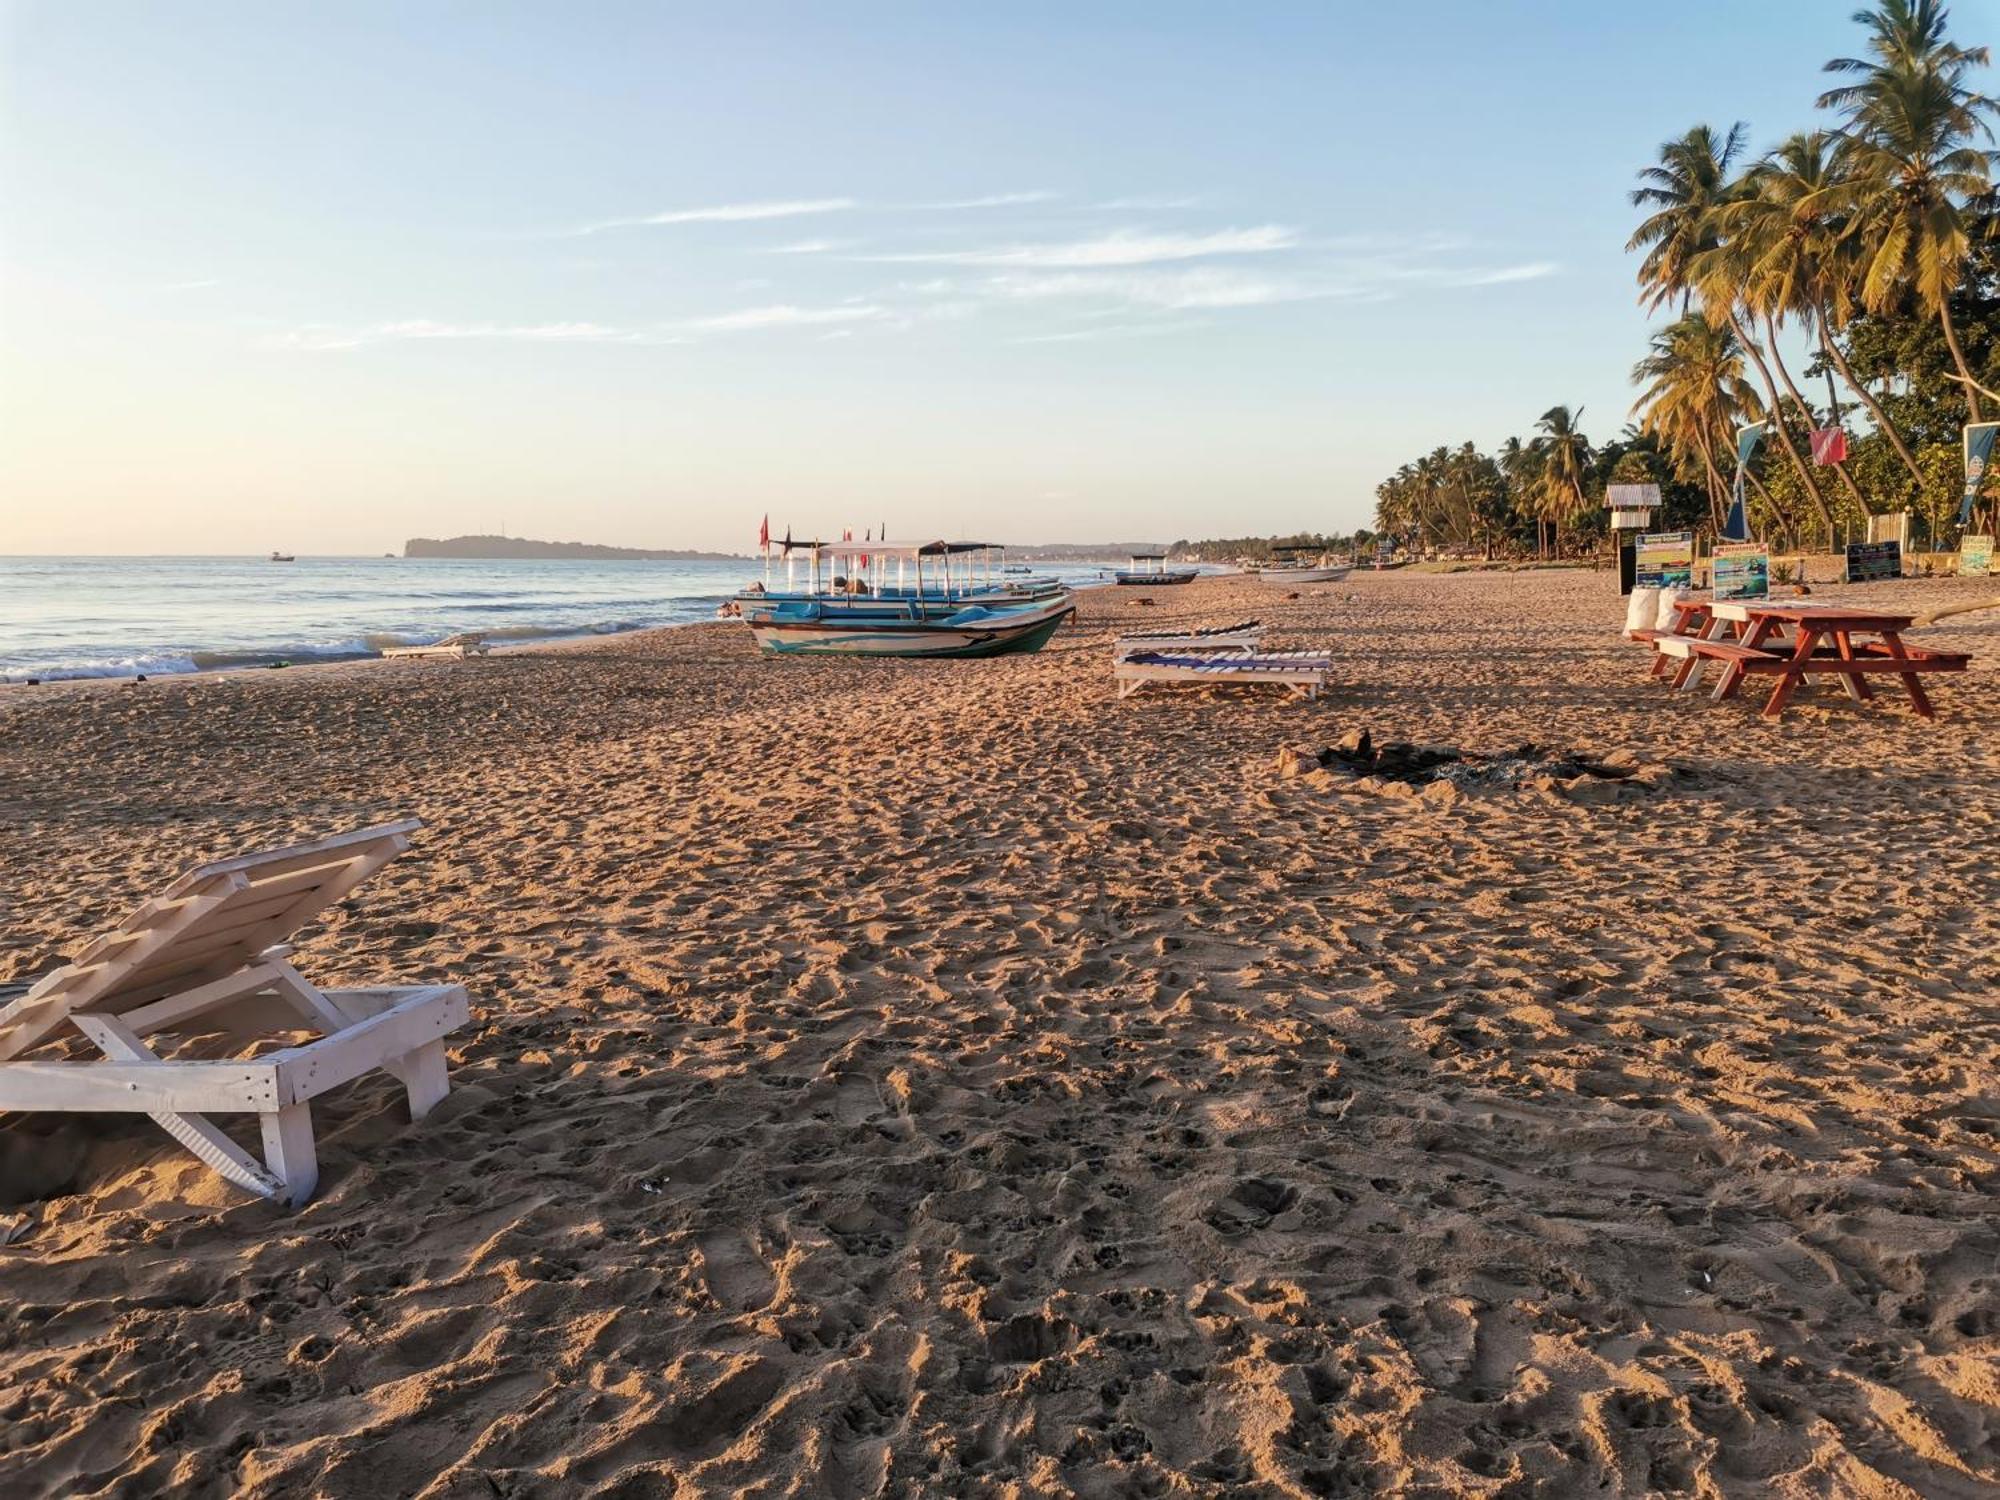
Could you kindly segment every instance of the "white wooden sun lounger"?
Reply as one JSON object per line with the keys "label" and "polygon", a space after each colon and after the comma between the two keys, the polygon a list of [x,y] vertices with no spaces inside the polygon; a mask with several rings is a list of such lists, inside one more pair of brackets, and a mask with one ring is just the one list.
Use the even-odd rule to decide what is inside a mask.
{"label": "white wooden sun lounger", "polygon": [[1128,633],[1117,637],[1113,654],[1120,659],[1142,652],[1164,652],[1254,650],[1261,641],[1264,626],[1255,619],[1234,624],[1184,631],[1169,630]]}
{"label": "white wooden sun lounger", "polygon": [[[380,1067],[393,1073],[405,1087],[413,1119],[424,1116],[447,1094],[445,1036],[468,1020],[468,994],[458,984],[320,991],[293,969],[282,941],[403,851],[421,822],[411,819],[300,845],[196,867],[0,1011],[0,1110],[145,1112],[231,1184],[296,1207],[310,1197],[318,1180],[310,1100]],[[278,1033],[315,1032],[317,1038],[234,1061],[163,1059],[146,1041],[157,1034],[221,1032],[240,1039],[273,1040]],[[24,1055],[71,1026],[105,1054],[102,1062],[24,1060]],[[261,1164],[206,1117],[222,1113],[253,1113],[262,1125]]]}
{"label": "white wooden sun lounger", "polygon": [[385,658],[406,658],[445,657],[462,659],[469,655],[485,655],[491,650],[481,633],[461,633],[427,645],[404,645],[383,647],[381,654]]}
{"label": "white wooden sun lounger", "polygon": [[1125,657],[1113,663],[1119,698],[1129,697],[1151,682],[1214,685],[1268,683],[1285,688],[1290,695],[1312,699],[1326,685],[1332,659],[1325,653],[1293,651],[1285,652],[1148,652]]}

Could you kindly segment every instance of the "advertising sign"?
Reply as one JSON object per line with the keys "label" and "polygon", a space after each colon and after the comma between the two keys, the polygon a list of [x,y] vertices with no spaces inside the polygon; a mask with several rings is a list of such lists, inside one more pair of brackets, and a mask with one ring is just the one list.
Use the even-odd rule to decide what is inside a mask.
{"label": "advertising sign", "polygon": [[1769,552],[1763,545],[1752,543],[1721,543],[1716,546],[1712,561],[1712,589],[1715,600],[1764,599],[1769,597]]}
{"label": "advertising sign", "polygon": [[1637,546],[1635,582],[1638,587],[1672,588],[1692,588],[1694,537],[1690,530],[1667,533],[1645,533],[1640,536]]}

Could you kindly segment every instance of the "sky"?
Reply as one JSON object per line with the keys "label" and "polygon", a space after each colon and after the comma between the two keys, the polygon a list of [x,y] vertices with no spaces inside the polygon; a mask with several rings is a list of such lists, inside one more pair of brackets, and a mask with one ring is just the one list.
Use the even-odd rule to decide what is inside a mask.
{"label": "sky", "polygon": [[[1628,189],[1661,141],[1699,121],[1747,120],[1760,147],[1809,122],[1825,58],[1858,50],[1850,2],[1502,3],[1043,3],[326,3],[0,2],[0,553],[382,553],[411,536],[482,532],[641,546],[749,550],[766,513],[776,531],[978,535],[1017,544],[1348,530],[1369,520],[1381,478],[1438,443],[1494,445],[1561,401],[1600,439],[1626,423],[1648,324],[1633,295]],[[2000,0],[1959,0],[1954,35],[2000,45]]]}

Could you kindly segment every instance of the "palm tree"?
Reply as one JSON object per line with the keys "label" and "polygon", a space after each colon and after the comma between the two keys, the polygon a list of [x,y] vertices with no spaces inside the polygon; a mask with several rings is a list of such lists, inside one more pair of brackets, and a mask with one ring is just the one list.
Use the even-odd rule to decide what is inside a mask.
{"label": "palm tree", "polygon": [[[1774,367],[1811,426],[1818,421],[1780,357],[1777,326],[1791,316],[1816,333],[1820,350],[1856,385],[1830,335],[1828,307],[1836,292],[1845,306],[1846,291],[1828,286],[1843,264],[1834,252],[1845,226],[1834,208],[1848,185],[1837,167],[1833,136],[1822,130],[1796,133],[1745,172],[1742,193],[1717,209],[1718,226],[1727,238],[1740,246],[1745,267],[1744,302],[1763,317]],[[1869,392],[1856,386],[1861,398],[1920,485],[1923,477],[1900,438]],[[1866,503],[1843,462],[1834,470],[1865,515]]]}
{"label": "palm tree", "polygon": [[1855,304],[1859,242],[1850,233],[1851,217],[1843,210],[1853,197],[1836,136],[1827,130],[1797,132],[1746,172],[1748,193],[1719,211],[1724,229],[1748,241],[1753,277],[1771,304],[1798,317],[1813,330],[1820,351],[1862,403],[1917,485],[1925,478],[1900,433],[1868,387],[1857,378],[1834,334],[1851,320]]}
{"label": "palm tree", "polygon": [[[1633,204],[1654,209],[1634,233],[1626,248],[1648,250],[1638,272],[1642,301],[1652,310],[1679,294],[1684,312],[1697,291],[1711,320],[1726,321],[1759,372],[1773,415],[1780,411],[1776,384],[1760,350],[1738,319],[1737,306],[1749,274],[1741,246],[1723,235],[1721,210],[1744,194],[1741,185],[1730,178],[1730,168],[1741,151],[1746,127],[1737,121],[1720,140],[1708,125],[1697,125],[1681,137],[1662,144],[1659,162],[1640,171],[1641,186],[1632,193]],[[1829,543],[1835,531],[1831,511],[1782,419],[1772,425],[1826,524]]]}
{"label": "palm tree", "polygon": [[1541,454],[1534,446],[1523,443],[1518,436],[1510,436],[1501,446],[1498,463],[1507,484],[1509,504],[1517,518],[1534,518],[1538,556],[1546,556],[1546,551],[1541,518],[1536,509],[1542,466]]}
{"label": "palm tree", "polygon": [[1869,31],[1868,58],[1841,58],[1826,63],[1826,71],[1854,75],[1857,81],[1826,91],[1817,103],[1842,113],[1841,164],[1851,182],[1855,235],[1865,247],[1860,286],[1862,302],[1873,313],[1891,310],[1912,292],[1924,310],[1937,317],[1964,390],[1971,421],[1982,421],[1977,390],[1952,318],[1949,300],[1960,284],[1969,250],[1972,205],[1991,190],[1989,154],[1974,143],[1991,137],[1992,100],[1964,86],[1965,75],[1988,62],[1987,48],[1961,48],[1945,39],[1946,8],[1937,0],[1880,0],[1875,10],[1857,12],[1853,19]]}
{"label": "palm tree", "polygon": [[1540,460],[1539,509],[1552,523],[1555,556],[1560,557],[1561,527],[1564,519],[1572,519],[1589,505],[1582,484],[1592,456],[1588,440],[1575,425],[1582,411],[1573,412],[1565,404],[1550,408],[1538,420],[1539,435],[1533,441]]}
{"label": "palm tree", "polygon": [[1728,484],[1716,460],[1719,447],[1754,407],[1756,398],[1744,374],[1742,348],[1730,330],[1691,314],[1653,335],[1650,354],[1635,365],[1632,379],[1643,387],[1633,414],[1641,416],[1641,430],[1658,437],[1689,471],[1698,458],[1710,492],[1712,518],[1719,531]]}
{"label": "palm tree", "polygon": [[1733,164],[1742,151],[1747,126],[1737,121],[1719,141],[1710,126],[1700,125],[1660,147],[1658,164],[1640,170],[1641,187],[1631,193],[1633,204],[1655,210],[1636,229],[1627,244],[1627,251],[1645,250],[1638,275],[1646,310],[1654,311],[1677,295],[1686,314],[1694,283],[1691,267],[1696,257],[1714,244],[1713,210],[1726,196]]}

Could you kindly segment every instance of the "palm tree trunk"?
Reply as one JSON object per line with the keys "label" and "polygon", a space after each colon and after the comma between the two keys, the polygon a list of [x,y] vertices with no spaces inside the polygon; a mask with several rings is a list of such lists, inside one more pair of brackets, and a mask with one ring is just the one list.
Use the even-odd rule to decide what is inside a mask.
{"label": "palm tree trunk", "polygon": [[1711,506],[1711,521],[1717,535],[1721,532],[1724,520],[1721,497],[1726,487],[1721,478],[1707,433],[1698,430],[1696,434],[1697,443],[1709,481],[1708,487]]}
{"label": "palm tree trunk", "polygon": [[[1775,320],[1767,311],[1765,321],[1770,340],[1771,358],[1787,390],[1804,415],[1809,429],[1816,427],[1816,416],[1797,387],[1779,353]],[[1832,466],[1848,492],[1864,516],[1870,512],[1867,503],[1842,462]],[[1834,540],[1829,516],[1829,547]]]}
{"label": "palm tree trunk", "polygon": [[1797,535],[1796,528],[1790,518],[1754,471],[1746,468],[1745,473],[1750,484],[1767,503],[1778,520],[1782,531],[1782,538],[1787,544],[1788,550],[1795,550]]}
{"label": "palm tree trunk", "polygon": [[1832,514],[1808,467],[1799,453],[1784,422],[1775,383],[1761,350],[1748,336],[1732,307],[1729,314],[1732,329],[1758,370],[1765,388],[1774,427],[1781,442],[1798,472],[1804,487],[1825,522],[1829,548],[1835,532],[1835,525]]}
{"label": "palm tree trunk", "polygon": [[1839,370],[1844,380],[1868,409],[1877,429],[1888,439],[1917,485],[1922,487],[1924,478],[1904,440],[1878,402],[1863,383],[1857,379],[1837,343],[1828,332],[1823,307],[1816,321],[1822,349]]}
{"label": "palm tree trunk", "polygon": [[1983,421],[1978,401],[1978,392],[1972,381],[1972,376],[1959,343],[1946,296],[1940,300],[1938,311],[1942,328],[1950,351],[1964,385],[1970,422],[1977,424]]}

